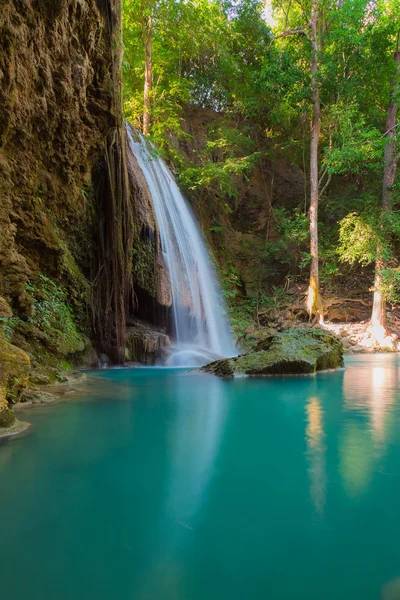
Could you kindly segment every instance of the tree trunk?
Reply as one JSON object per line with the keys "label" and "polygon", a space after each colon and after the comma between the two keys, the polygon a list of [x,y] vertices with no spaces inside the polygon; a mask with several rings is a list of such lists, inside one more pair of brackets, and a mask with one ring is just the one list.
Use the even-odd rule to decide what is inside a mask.
{"label": "tree trunk", "polygon": [[[397,64],[397,74],[390,93],[386,124],[385,134],[388,141],[385,147],[384,154],[384,167],[382,191],[382,211],[390,211],[392,206],[393,185],[395,180],[398,158],[398,154],[396,153],[395,140],[398,105],[397,97],[399,88],[400,72],[400,31],[399,29],[396,48],[394,55],[394,59]],[[383,258],[378,247],[375,269],[374,289],[373,306],[371,320],[371,325],[378,335],[382,336],[386,334],[386,302],[380,291],[382,279],[381,273],[385,266]]]}
{"label": "tree trunk", "polygon": [[145,72],[144,95],[143,131],[143,135],[148,135],[150,127],[151,109],[151,95],[153,79],[152,72],[152,20],[151,16],[147,16],[143,29],[145,52]]}
{"label": "tree trunk", "polygon": [[310,251],[311,257],[310,280],[308,292],[307,305],[309,315],[322,317],[322,309],[319,288],[318,242],[318,219],[319,185],[318,152],[320,131],[320,105],[319,88],[317,75],[318,65],[318,48],[317,29],[318,15],[317,0],[314,0],[312,4],[311,21],[310,20],[312,53],[310,65],[313,112],[310,149],[310,207],[309,211],[310,221]]}

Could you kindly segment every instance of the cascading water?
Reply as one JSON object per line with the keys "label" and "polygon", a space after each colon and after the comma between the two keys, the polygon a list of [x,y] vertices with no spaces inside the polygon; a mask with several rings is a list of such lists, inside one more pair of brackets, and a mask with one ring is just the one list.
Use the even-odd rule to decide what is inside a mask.
{"label": "cascading water", "polygon": [[161,248],[164,262],[168,270],[171,288],[174,333],[176,345],[168,360],[169,364],[182,365],[202,365],[216,358],[236,355],[235,345],[231,334],[221,293],[208,253],[194,218],[172,175],[162,160],[158,157],[154,147],[138,132],[133,132],[127,125],[127,132],[129,144],[149,188],[160,233]]}

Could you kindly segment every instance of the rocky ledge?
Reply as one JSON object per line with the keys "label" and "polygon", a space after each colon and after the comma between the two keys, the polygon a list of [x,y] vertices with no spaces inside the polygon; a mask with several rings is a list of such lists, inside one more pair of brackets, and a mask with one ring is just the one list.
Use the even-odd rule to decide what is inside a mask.
{"label": "rocky ledge", "polygon": [[234,358],[219,360],[211,363],[202,368],[203,372],[211,373],[221,377],[232,377],[236,375],[249,375],[253,376],[270,375],[284,375],[311,374],[321,370],[334,369],[344,366],[343,357],[343,345],[340,340],[324,330],[312,328],[296,328],[272,335],[260,342],[254,351]]}
{"label": "rocky ledge", "polygon": [[130,317],[128,320],[128,325],[126,333],[126,341],[128,360],[137,363],[148,365],[153,365],[163,358],[168,349],[171,344],[169,337],[155,326],[141,320]]}

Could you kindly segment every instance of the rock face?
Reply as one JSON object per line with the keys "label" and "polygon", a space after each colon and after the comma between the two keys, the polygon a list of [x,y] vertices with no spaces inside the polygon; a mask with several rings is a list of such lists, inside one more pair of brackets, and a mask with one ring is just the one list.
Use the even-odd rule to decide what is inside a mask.
{"label": "rock face", "polygon": [[[116,15],[120,13],[120,0],[2,0],[0,14],[0,293],[4,300],[1,312],[11,309],[14,318],[28,323],[34,312],[32,290],[41,274],[66,291],[73,319],[84,321],[88,294],[87,280],[91,280],[91,260],[94,250],[94,192],[97,174],[104,161],[104,147],[107,134],[116,127],[116,112],[113,96],[116,85],[112,66]],[[30,351],[24,342],[29,336],[19,327],[21,336],[14,342]],[[33,339],[37,348],[42,342]]]}
{"label": "rock face", "polygon": [[338,368],[343,366],[343,345],[337,338],[322,330],[307,328],[299,328],[272,335],[260,343],[256,350],[247,354],[234,358],[216,361],[205,366],[201,371],[215,374],[221,377],[232,377],[236,375],[260,375],[311,374],[321,370]]}
{"label": "rock face", "polygon": [[9,409],[9,405],[19,402],[22,394],[28,384],[30,368],[30,360],[27,354],[23,351],[7,342],[0,332],[0,428],[11,427],[15,421],[14,413]]}
{"label": "rock face", "polygon": [[169,337],[164,333],[160,331],[155,327],[137,320],[130,320],[131,325],[127,329],[127,348],[130,360],[136,362],[148,365],[152,365],[156,364],[158,360],[164,357],[164,355],[171,343]]}

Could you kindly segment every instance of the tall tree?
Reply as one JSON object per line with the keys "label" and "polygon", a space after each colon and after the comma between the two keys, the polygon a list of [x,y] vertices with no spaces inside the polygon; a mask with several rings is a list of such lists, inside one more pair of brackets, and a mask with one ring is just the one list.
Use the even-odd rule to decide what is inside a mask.
{"label": "tall tree", "polygon": [[[319,162],[319,143],[321,127],[321,108],[318,76],[320,44],[319,40],[320,24],[320,0],[311,0],[309,6],[299,0],[294,14],[295,26],[287,29],[276,37],[281,38],[296,35],[301,35],[308,39],[310,48],[309,73],[311,93],[312,113],[310,141],[310,203],[309,207],[310,229],[310,254],[311,258],[309,283],[307,299],[307,307],[310,317],[316,317],[323,318],[322,307],[319,285],[319,262],[318,239],[318,211],[320,191]],[[280,6],[284,14],[285,24],[291,20],[291,3],[282,2]],[[297,25],[299,14],[303,23],[299,28]]]}
{"label": "tall tree", "polygon": [[[400,89],[400,28],[397,33],[396,48],[393,56],[396,66],[396,74],[391,88],[386,120],[385,135],[387,141],[384,152],[384,166],[382,190],[382,218],[384,218],[386,213],[392,209],[392,204],[393,188],[395,180],[398,160],[399,156],[396,146],[396,134],[398,106],[398,97]],[[382,281],[382,271],[385,267],[385,260],[382,251],[378,247],[375,268],[373,306],[371,320],[371,325],[375,334],[381,337],[386,333],[386,300],[381,291]]]}
{"label": "tall tree", "polygon": [[[130,36],[124,35],[124,40],[128,54],[133,51],[138,53],[144,56],[144,73],[143,100],[141,110],[141,123],[143,134],[148,135],[150,131],[151,113],[151,102],[153,83],[153,31],[156,19],[157,12],[160,7],[160,3],[156,0],[124,0],[123,8],[124,14],[124,31],[130,30]],[[130,72],[130,76],[134,75]]]}
{"label": "tall tree", "polygon": [[144,94],[143,126],[143,134],[148,135],[150,130],[151,108],[151,95],[153,83],[152,60],[152,39],[153,19],[151,14],[144,15],[142,11],[141,22],[145,54]]}
{"label": "tall tree", "polygon": [[318,33],[318,17],[319,13],[318,0],[312,0],[311,8],[310,31],[311,53],[310,67],[311,77],[311,90],[313,110],[310,145],[310,206],[309,210],[310,220],[310,252],[311,256],[310,277],[307,304],[308,311],[310,316],[314,315],[322,317],[322,310],[319,286],[319,264],[318,241],[318,216],[319,194],[319,141],[321,126],[321,110],[318,77],[318,54],[319,50]]}

